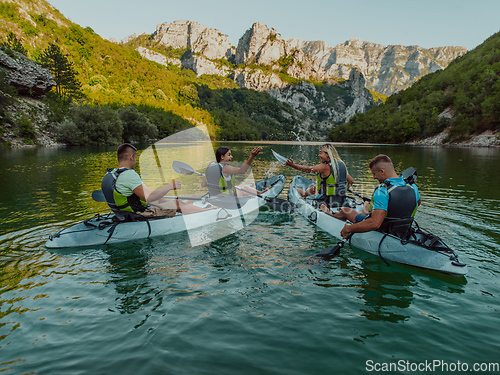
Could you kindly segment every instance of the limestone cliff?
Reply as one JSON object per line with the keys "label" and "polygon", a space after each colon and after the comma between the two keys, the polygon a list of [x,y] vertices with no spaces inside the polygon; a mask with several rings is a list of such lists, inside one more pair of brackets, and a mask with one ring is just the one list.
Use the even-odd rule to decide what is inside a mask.
{"label": "limestone cliff", "polygon": [[298,126],[300,132],[305,135],[301,139],[318,140],[323,140],[326,132],[333,126],[348,122],[351,117],[360,112],[363,113],[374,105],[372,96],[368,89],[365,88],[365,80],[360,71],[356,69],[352,69],[349,79],[339,84],[335,83],[327,83],[320,85],[313,85],[312,83],[303,81],[295,85],[290,85],[285,87],[268,90],[268,94],[280,101],[289,104],[302,118]]}
{"label": "limestone cliff", "polygon": [[326,79],[326,75],[314,61],[310,56],[286,42],[274,29],[270,29],[266,26],[257,22],[240,38],[235,55],[235,63],[248,65],[253,64],[271,68],[272,71],[285,73],[292,78],[301,79],[313,79],[319,81]]}
{"label": "limestone cliff", "polygon": [[408,87],[419,78],[424,75],[446,67],[451,61],[467,52],[464,47],[441,47],[426,49],[416,46],[405,46],[397,45],[385,46],[360,40],[355,37],[333,48],[323,41],[304,41],[297,39],[286,39],[287,43],[311,56],[314,60],[329,77],[348,78],[351,68],[356,67],[365,75],[367,82],[367,87],[375,91],[388,95]]}
{"label": "limestone cliff", "polygon": [[[236,48],[231,45],[228,37],[218,31],[190,21],[176,21],[169,24],[159,24],[149,40],[158,45],[181,50],[182,58],[174,62],[198,74],[217,75],[229,77],[240,87],[267,92],[279,101],[287,103],[298,113],[301,131],[307,139],[322,139],[332,126],[344,123],[357,113],[364,112],[375,104],[367,87],[375,91],[389,95],[410,85],[421,76],[445,67],[455,58],[466,52],[464,47],[447,47],[426,49],[416,46],[385,46],[367,42],[354,38],[333,48],[323,41],[307,42],[297,39],[283,39],[276,30],[258,22],[253,24],[240,39]],[[164,64],[175,63],[160,57],[156,52],[139,47],[142,56]],[[310,82],[323,82],[316,85]]]}
{"label": "limestone cliff", "polygon": [[169,24],[158,24],[156,30],[152,37],[153,41],[161,45],[178,49],[190,49],[192,53],[201,55],[208,59],[231,59],[233,51],[229,38],[215,29],[210,29],[196,22],[184,21],[176,21]]}
{"label": "limestone cliff", "polygon": [[[231,75],[240,86],[260,90],[265,90],[285,86],[286,82],[279,78],[279,74],[285,74],[289,77],[302,80],[323,81],[330,78],[339,79],[348,79],[353,68],[357,68],[366,78],[366,86],[375,91],[388,95],[408,87],[419,78],[424,75],[446,67],[455,58],[467,52],[464,47],[442,47],[425,49],[418,46],[382,45],[368,42],[355,38],[333,47],[322,41],[304,41],[294,38],[284,40],[276,30],[258,22],[254,23],[240,39],[236,48],[232,46],[228,37],[215,29],[210,29],[198,23],[189,21],[176,21],[169,24],[159,24],[151,39],[160,45],[181,49],[187,49],[191,52],[185,55],[181,66],[194,70],[198,75],[205,74]],[[220,62],[227,61],[235,65],[233,69]]]}

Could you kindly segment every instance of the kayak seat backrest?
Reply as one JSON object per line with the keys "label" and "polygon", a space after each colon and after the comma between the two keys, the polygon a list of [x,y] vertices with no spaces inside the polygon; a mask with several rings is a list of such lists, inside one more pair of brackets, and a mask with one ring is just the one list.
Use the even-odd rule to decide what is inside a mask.
{"label": "kayak seat backrest", "polygon": [[406,218],[402,219],[398,218],[388,218],[386,217],[384,221],[378,230],[383,233],[391,234],[405,241],[409,239],[412,234],[412,230],[411,230],[414,218]]}
{"label": "kayak seat backrest", "polygon": [[346,196],[340,196],[336,195],[334,196],[330,196],[324,197],[324,199],[322,203],[324,203],[330,208],[339,208],[343,206],[344,205],[345,197]]}
{"label": "kayak seat backrest", "polygon": [[119,210],[115,210],[111,209],[115,215],[114,221],[119,222],[125,222],[142,221],[147,220],[147,218],[141,215],[135,213],[124,211]]}

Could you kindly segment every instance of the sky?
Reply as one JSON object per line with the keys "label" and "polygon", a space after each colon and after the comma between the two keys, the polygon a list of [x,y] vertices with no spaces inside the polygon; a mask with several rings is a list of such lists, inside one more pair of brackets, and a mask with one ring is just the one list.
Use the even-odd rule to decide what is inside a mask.
{"label": "sky", "polygon": [[470,50],[500,30],[500,0],[293,0],[255,0],[249,1],[231,0],[47,0],[67,18],[83,27],[89,26],[102,37],[122,39],[134,33],[153,34],[158,23],[170,23],[177,20],[187,20],[197,22],[207,27],[217,29],[229,37],[233,46],[237,46],[239,38],[256,22],[260,22],[277,31],[284,38],[297,38],[308,41],[322,40],[333,47],[354,37],[381,45],[418,45],[424,48],[448,46],[463,46]]}

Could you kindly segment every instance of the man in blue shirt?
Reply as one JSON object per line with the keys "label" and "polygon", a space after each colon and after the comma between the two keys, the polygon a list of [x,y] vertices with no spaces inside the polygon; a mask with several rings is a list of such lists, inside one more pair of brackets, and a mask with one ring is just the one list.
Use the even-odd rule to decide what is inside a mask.
{"label": "man in blue shirt", "polygon": [[396,174],[393,163],[389,157],[385,155],[379,155],[371,160],[369,167],[374,177],[381,185],[374,191],[370,205],[370,214],[368,215],[356,211],[349,208],[344,208],[333,215],[335,217],[342,220],[349,220],[352,224],[346,224],[341,231],[341,235],[344,239],[351,233],[361,233],[379,229],[386,218],[401,219],[410,218],[414,216],[417,208],[421,201],[418,189],[415,184],[408,184],[400,177]]}

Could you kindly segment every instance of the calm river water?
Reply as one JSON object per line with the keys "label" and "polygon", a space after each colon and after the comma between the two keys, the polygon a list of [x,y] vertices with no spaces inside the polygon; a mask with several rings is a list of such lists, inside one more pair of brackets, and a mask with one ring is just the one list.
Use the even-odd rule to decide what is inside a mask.
{"label": "calm river water", "polygon": [[[210,244],[191,248],[187,234],[132,242],[117,246],[49,251],[43,246],[49,234],[107,209],[102,203],[93,202],[89,194],[98,188],[106,167],[115,166],[115,148],[51,148],[0,151],[0,373],[11,374],[357,374],[382,369],[383,364],[395,366],[403,373],[431,371],[423,365],[435,365],[436,372],[448,372],[487,368],[489,363],[500,363],[500,149],[338,145],[338,149],[355,181],[354,190],[368,196],[376,185],[366,165],[379,152],[391,156],[399,172],[410,166],[417,168],[422,205],[416,216],[419,225],[442,237],[470,267],[467,277],[457,278],[398,264],[385,265],[379,258],[346,245],[339,256],[323,267],[308,267],[307,259],[337,241],[298,215],[285,215],[264,207],[255,221],[245,229]],[[309,165],[318,163],[318,145],[307,143],[290,144],[266,144],[252,165],[254,178],[262,178],[266,172],[285,174],[289,183],[297,171],[276,165],[270,149]],[[245,161],[255,143],[230,143],[236,161]]]}

